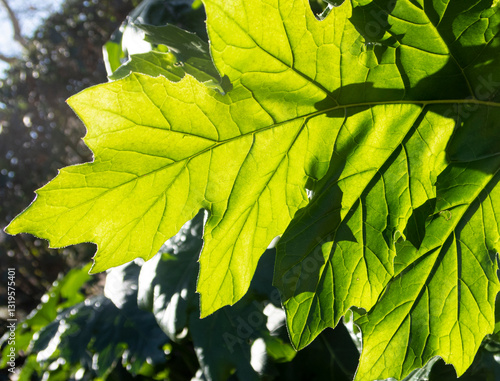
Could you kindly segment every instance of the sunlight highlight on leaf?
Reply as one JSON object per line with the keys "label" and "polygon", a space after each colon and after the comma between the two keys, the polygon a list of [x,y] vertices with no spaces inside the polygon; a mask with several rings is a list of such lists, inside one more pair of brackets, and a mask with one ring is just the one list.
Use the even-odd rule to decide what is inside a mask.
{"label": "sunlight highlight on leaf", "polygon": [[217,72],[232,83],[228,91],[216,91],[200,81],[218,79],[211,65],[195,65],[181,70],[167,69],[179,59],[174,53],[151,52],[134,58],[116,73],[117,80],[85,90],[68,101],[87,127],[86,143],[94,153],[94,162],[64,168],[54,180],[38,191],[36,201],[7,227],[9,234],[28,232],[49,240],[53,247],[88,241],[98,244],[93,272],[102,271],[140,257],[148,260],[202,208],[210,212],[204,230],[197,290],[201,295],[201,316],[207,316],[223,306],[236,303],[246,294],[261,255],[273,239],[279,235],[274,280],[281,293],[291,340],[297,350],[306,346],[325,328],[334,327],[353,305],[366,312],[357,319],[363,331],[363,348],[356,380],[403,378],[438,355],[454,366],[460,376],[469,366],[484,336],[494,331],[494,300],[499,290],[496,257],[499,250],[500,90],[500,13],[491,0],[429,2],[405,0],[347,1],[331,10],[323,21],[317,19],[306,0],[292,1],[264,0],[205,0],[211,56]]}

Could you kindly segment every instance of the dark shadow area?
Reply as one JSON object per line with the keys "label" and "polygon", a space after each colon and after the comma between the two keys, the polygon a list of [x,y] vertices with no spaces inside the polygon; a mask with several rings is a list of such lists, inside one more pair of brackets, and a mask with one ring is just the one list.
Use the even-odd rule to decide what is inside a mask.
{"label": "dark shadow area", "polygon": [[406,238],[415,248],[419,249],[425,234],[425,228],[427,223],[432,217],[435,211],[436,200],[437,199],[433,198],[428,200],[423,204],[415,209],[407,224],[404,234]]}
{"label": "dark shadow area", "polygon": [[500,379],[500,364],[496,361],[495,357],[500,351],[500,343],[487,340],[491,342],[482,345],[477,353],[471,366],[462,376],[458,378],[455,369],[452,365],[447,364],[442,360],[440,360],[434,364],[429,374],[428,381],[446,381],[451,380],[468,381],[491,380],[496,380]]}
{"label": "dark shadow area", "polygon": [[[334,329],[325,329],[309,346],[298,352],[293,362],[285,364],[280,364],[276,367],[279,373],[276,379],[285,381],[292,380],[301,380],[322,381],[326,380],[351,381],[354,377],[355,372],[359,361],[359,353],[343,323],[339,323]],[[300,364],[308,364],[305,366]]]}
{"label": "dark shadow area", "polygon": [[[428,62],[420,61],[417,55],[413,56],[407,51],[402,50],[401,47],[413,41],[406,41],[406,34],[395,34],[391,29],[391,20],[388,15],[394,10],[396,1],[375,0],[367,5],[355,7],[350,20],[362,37],[356,43],[359,49],[373,52],[379,62],[388,49],[396,49],[396,64],[405,84],[404,95],[393,93],[390,100],[427,100],[431,94],[433,99],[463,99],[470,97],[482,100],[497,99],[500,88],[500,74],[498,70],[500,59],[500,49],[493,44],[473,46],[470,42],[472,35],[477,35],[482,42],[483,37],[480,30],[464,31],[464,36],[457,40],[454,33],[456,16],[464,11],[475,12],[484,12],[487,17],[491,12],[492,0],[479,1],[471,10],[469,4],[458,2],[449,6],[441,19],[431,4],[424,9],[449,48],[452,58],[435,73],[424,78],[417,83],[409,83],[409,73],[427,73],[433,69]],[[360,86],[349,90],[342,88],[334,96],[341,104],[357,103],[361,100],[388,100],[387,93],[369,95],[363,94],[363,88]],[[494,24],[488,32],[489,37],[499,33],[498,26]],[[381,83],[373,83],[371,88],[380,90],[385,88],[382,78]],[[469,84],[465,81],[456,81],[463,77],[462,68],[470,79]],[[470,68],[480,61],[480,68]],[[425,50],[425,45],[417,48]],[[416,1],[414,6],[421,8]]]}

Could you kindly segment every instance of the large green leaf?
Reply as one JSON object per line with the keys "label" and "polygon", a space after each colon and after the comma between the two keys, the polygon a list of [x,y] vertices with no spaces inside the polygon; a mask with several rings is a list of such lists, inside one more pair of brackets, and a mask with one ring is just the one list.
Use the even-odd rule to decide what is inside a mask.
{"label": "large green leaf", "polygon": [[[437,354],[453,364],[461,375],[470,364],[484,336],[494,328],[494,301],[499,288],[494,257],[499,250],[500,86],[500,14],[493,0],[453,1],[400,0],[346,1],[319,22],[305,1],[205,0],[212,58],[220,76],[229,78],[233,88],[224,95],[210,89],[187,74],[177,83],[136,73],[120,80],[88,89],[68,101],[89,128],[85,141],[95,154],[94,162],[63,169],[51,183],[39,190],[36,202],[9,225],[8,233],[29,232],[49,240],[54,247],[89,241],[99,244],[93,272],[141,257],[148,259],[201,208],[208,210],[198,282],[202,317],[239,300],[247,290],[260,257],[273,238],[281,234],[274,279],[282,294],[291,340],[298,349],[308,344],[326,327],[333,327],[353,304],[369,312],[358,319],[364,333],[363,350],[356,379],[402,378]],[[312,190],[310,201],[304,187]]]}
{"label": "large green leaf", "polygon": [[[363,351],[356,379],[402,378],[437,354],[454,365],[460,376],[470,365],[483,337],[494,329],[494,299],[498,291],[495,256],[499,249],[498,216],[500,205],[498,181],[500,136],[498,102],[499,76],[498,21],[497,9],[486,2],[478,2],[470,9],[460,9],[460,3],[449,4],[447,9],[420,8],[412,3],[398,2],[395,9],[384,7],[382,2],[375,2],[359,9],[351,20],[359,27],[373,25],[370,16],[377,16],[379,30],[389,29],[377,44],[385,44],[404,27],[404,34],[397,37],[396,64],[411,86],[413,78],[407,73],[418,72],[418,65],[432,67],[433,54],[422,50],[432,50],[431,42],[419,48],[417,38],[409,39],[410,34],[438,34],[447,62],[436,75],[418,81],[406,92],[414,98],[436,99],[436,102],[423,102],[418,117],[408,129],[395,117],[395,125],[378,123],[368,130],[358,122],[351,128],[349,118],[338,136],[328,176],[316,186],[312,202],[297,214],[279,244],[275,282],[283,292],[292,342],[300,348],[306,345],[324,328],[335,325],[348,308],[354,305],[371,311],[358,321],[363,331]],[[454,69],[459,75],[443,89],[442,72],[453,74]],[[462,89],[469,89],[465,103],[451,101]],[[367,148],[379,150],[392,149],[386,156],[369,152]],[[454,88],[448,99],[439,100],[449,88]],[[409,239],[406,243],[397,244],[400,237]],[[406,64],[405,55],[413,56],[410,62]],[[442,12],[437,21],[433,11]],[[488,42],[479,49],[482,39]],[[397,253],[394,269],[392,260]]]}

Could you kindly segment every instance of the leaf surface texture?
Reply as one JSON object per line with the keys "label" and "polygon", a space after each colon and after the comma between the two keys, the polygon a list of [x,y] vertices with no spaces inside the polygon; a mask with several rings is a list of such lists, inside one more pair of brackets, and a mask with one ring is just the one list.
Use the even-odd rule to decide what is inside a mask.
{"label": "leaf surface texture", "polygon": [[[101,271],[139,257],[149,259],[202,208],[208,210],[197,288],[201,295],[201,316],[238,301],[248,289],[259,258],[276,235],[282,237],[278,245],[274,282],[281,292],[291,339],[296,349],[305,347],[325,328],[334,326],[352,305],[368,312],[357,319],[365,335],[357,380],[404,377],[438,354],[454,366],[460,376],[470,365],[483,337],[494,330],[494,301],[499,288],[496,259],[499,244],[500,92],[499,11],[493,1],[345,1],[320,21],[312,14],[307,1],[236,1],[205,0],[211,57],[218,73],[232,83],[229,92],[217,91],[194,78],[204,80],[202,65],[178,74],[160,68],[178,59],[155,52],[133,59],[127,68],[132,74],[110,83],[90,88],[68,100],[89,130],[84,140],[94,153],[94,162],[66,168],[50,183],[38,191],[36,202],[9,225],[9,233],[30,232],[60,247],[90,240],[98,245],[93,272]],[[155,78],[142,74],[151,63]],[[218,77],[211,71],[205,78]]]}

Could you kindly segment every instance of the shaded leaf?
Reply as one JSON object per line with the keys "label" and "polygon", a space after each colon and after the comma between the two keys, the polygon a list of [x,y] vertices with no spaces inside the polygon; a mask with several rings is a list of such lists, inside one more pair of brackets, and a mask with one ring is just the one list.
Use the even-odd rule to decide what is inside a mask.
{"label": "shaded leaf", "polygon": [[[81,292],[81,288],[91,277],[88,273],[90,265],[79,268],[72,269],[63,277],[59,277],[48,291],[42,298],[42,303],[28,315],[24,321],[16,324],[15,337],[15,341],[16,355],[27,351],[34,336],[42,329],[56,319],[58,313],[65,309],[81,302],[85,299],[85,295]],[[10,330],[0,339],[0,347],[4,347],[2,351],[2,360],[0,363],[0,368],[5,367],[8,360],[11,346],[8,344]]]}
{"label": "shaded leaf", "polygon": [[110,75],[110,79],[115,80],[122,78],[133,72],[146,74],[154,77],[162,75],[172,81],[179,81],[185,74],[189,74],[196,78],[199,82],[207,82],[209,86],[222,89],[219,83],[221,80],[216,70],[210,57],[207,43],[200,39],[197,35],[183,30],[172,25],[158,27],[147,25],[136,25],[134,26],[146,32],[145,40],[149,42],[154,46],[159,44],[159,47],[165,46],[168,51],[164,51],[153,47],[151,51],[143,54],[132,54],[129,61],[121,66]]}
{"label": "shaded leaf", "polygon": [[121,287],[124,283],[135,284],[135,290],[128,287],[115,288],[113,293],[108,286],[108,294],[111,293],[114,301],[102,295],[94,297],[72,307],[61,311],[53,322],[44,327],[32,344],[32,352],[37,354],[37,361],[42,365],[42,369],[46,369],[52,361],[62,358],[66,362],[71,365],[79,364],[88,370],[94,369],[98,377],[105,378],[121,362],[133,374],[138,374],[144,363],[148,361],[152,364],[161,364],[167,362],[162,347],[169,341],[157,325],[153,315],[136,307],[138,266],[131,264],[116,270],[114,275],[107,279],[107,283],[119,281]]}
{"label": "shaded leaf", "polygon": [[166,243],[162,248],[159,254],[142,266],[139,278],[138,303],[141,308],[152,311],[158,323],[164,332],[174,341],[185,335],[188,325],[189,314],[198,312],[198,299],[195,295],[196,279],[198,268],[197,260],[203,243],[202,239],[203,213],[199,213],[196,217],[181,228],[180,232]]}
{"label": "shaded leaf", "polygon": [[[171,339],[180,342],[188,336],[192,340],[204,377],[209,380],[226,380],[233,372],[241,380],[259,379],[259,373],[264,371],[269,351],[273,358],[280,356],[281,361],[291,360],[296,353],[289,345],[284,343],[276,336],[272,336],[265,325],[271,318],[275,323],[284,321],[284,312],[277,308],[266,310],[266,306],[272,305],[271,298],[278,304],[279,296],[271,285],[275,250],[268,250],[262,257],[249,293],[233,307],[226,307],[203,319],[199,318],[198,298],[195,291],[198,268],[197,259],[202,247],[202,230],[204,219],[204,213],[199,213],[195,218],[184,225],[176,236],[166,242],[157,256],[143,265],[139,280],[139,303],[142,307],[152,311],[163,330]],[[260,347],[263,352],[255,355],[253,348]]]}

